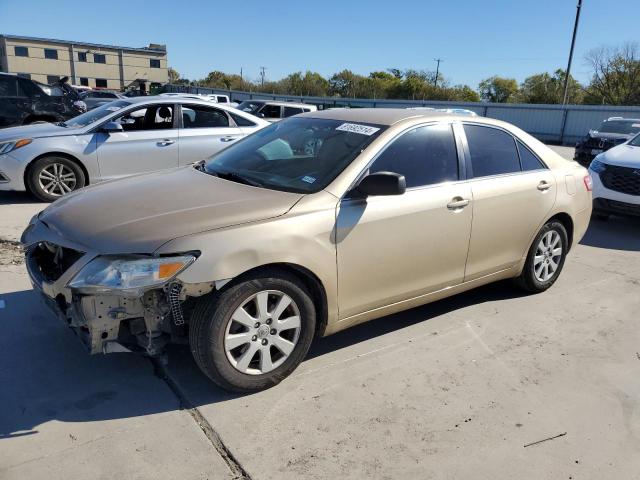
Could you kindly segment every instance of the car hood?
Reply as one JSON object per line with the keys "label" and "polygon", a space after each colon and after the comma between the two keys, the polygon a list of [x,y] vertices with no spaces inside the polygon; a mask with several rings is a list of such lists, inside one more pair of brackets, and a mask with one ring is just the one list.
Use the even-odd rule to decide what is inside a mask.
{"label": "car hood", "polygon": [[[301,198],[301,194],[284,192],[244,185],[209,175],[189,166],[177,169],[136,176],[100,184],[79,191],[64,197],[52,204],[40,214],[39,220],[57,235],[73,243],[86,246],[87,250],[101,254],[151,253],[168,241],[179,237],[202,232],[266,219],[283,215]],[[48,239],[27,238],[26,244]]]}
{"label": "car hood", "polygon": [[1,129],[0,132],[0,142],[23,138],[36,138],[51,137],[63,135],[70,135],[78,133],[76,129],[66,128],[50,123],[46,123],[44,124],[38,124],[19,126]]}
{"label": "car hood", "polygon": [[637,147],[626,144],[622,144],[615,147],[598,156],[598,160],[604,163],[619,166],[634,168],[640,168],[640,147]]}
{"label": "car hood", "polygon": [[611,132],[602,132],[594,130],[590,130],[588,136],[594,138],[603,139],[618,140],[622,140],[626,141],[636,135],[634,134],[615,133]]}

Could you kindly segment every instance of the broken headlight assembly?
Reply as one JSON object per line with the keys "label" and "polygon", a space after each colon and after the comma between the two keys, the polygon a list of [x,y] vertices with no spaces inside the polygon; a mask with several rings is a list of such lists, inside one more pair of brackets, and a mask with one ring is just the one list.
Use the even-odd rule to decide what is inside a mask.
{"label": "broken headlight assembly", "polygon": [[130,257],[126,258],[102,256],[96,258],[83,267],[69,283],[68,287],[84,293],[94,294],[99,293],[128,293],[133,294],[166,284],[195,261],[196,255],[182,255],[167,257]]}

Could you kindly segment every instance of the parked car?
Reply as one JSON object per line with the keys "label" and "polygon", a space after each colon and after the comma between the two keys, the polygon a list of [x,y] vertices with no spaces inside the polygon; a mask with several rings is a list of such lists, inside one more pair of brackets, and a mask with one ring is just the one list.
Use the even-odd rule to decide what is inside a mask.
{"label": "parked car", "polygon": [[65,122],[52,124],[10,128],[0,131],[0,190],[28,191],[43,201],[52,201],[83,186],[135,174],[186,165],[206,158],[237,140],[267,125],[265,121],[227,106],[215,104],[202,100],[145,96],[116,100]]}
{"label": "parked car", "polygon": [[[91,353],[135,350],[157,355],[167,342],[188,340],[196,362],[207,376],[225,389],[248,392],[276,385],[301,363],[314,339],[378,317],[421,305],[497,280],[514,278],[529,292],[544,292],[559,278],[568,252],[583,237],[591,214],[590,178],[585,168],[563,158],[515,126],[495,120],[431,112],[419,113],[402,109],[348,109],[308,113],[277,122],[196,165],[97,185],[69,195],[34,217],[22,236],[29,274],[34,287],[57,314],[78,333]],[[289,140],[311,135],[319,147],[307,152]]]}
{"label": "parked car", "polygon": [[80,98],[84,101],[87,106],[87,109],[90,110],[97,107],[118,99],[124,99],[129,98],[124,95],[118,92],[107,90],[89,90],[80,94]]}
{"label": "parked car", "polygon": [[574,159],[584,166],[588,166],[595,156],[615,146],[625,142],[632,138],[640,132],[640,119],[616,117],[612,117],[603,121],[598,130],[590,130],[585,139],[576,144]]}
{"label": "parked car", "polygon": [[313,105],[301,103],[284,102],[257,100],[242,101],[236,108],[271,122],[280,121],[278,120],[302,113],[317,111],[317,107]]}
{"label": "parked car", "polygon": [[592,177],[594,202],[593,209],[596,216],[601,219],[606,220],[611,214],[640,216],[640,134],[627,142],[612,148],[596,156],[589,168]]}
{"label": "parked car", "polygon": [[60,122],[66,120],[86,111],[86,104],[81,101],[78,93],[66,83],[66,77],[63,81],[50,85],[45,85],[32,80],[5,73],[0,73],[0,128],[18,125],[26,125],[34,123],[53,122]]}

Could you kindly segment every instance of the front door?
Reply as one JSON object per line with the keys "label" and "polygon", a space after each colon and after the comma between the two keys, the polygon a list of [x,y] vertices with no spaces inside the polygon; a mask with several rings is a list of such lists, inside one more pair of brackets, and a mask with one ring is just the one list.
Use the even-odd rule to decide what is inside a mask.
{"label": "front door", "polygon": [[388,171],[405,175],[408,190],[402,195],[343,199],[338,206],[336,236],[340,319],[345,318],[461,283],[463,279],[471,225],[471,192],[468,183],[459,180],[459,165],[456,144],[450,124],[435,124],[411,129],[395,139],[375,159],[367,172]]}
{"label": "front door", "polygon": [[187,165],[207,158],[237,141],[244,135],[242,129],[235,125],[233,119],[223,110],[218,108],[194,104],[182,104],[181,108],[182,126],[180,130],[180,146],[179,151],[180,165]]}
{"label": "front door", "polygon": [[121,124],[123,128],[123,132],[96,132],[96,150],[100,171],[101,180],[109,180],[135,174],[160,170],[179,166],[178,129],[174,127],[174,104],[160,104],[145,106],[126,113],[112,120]]}

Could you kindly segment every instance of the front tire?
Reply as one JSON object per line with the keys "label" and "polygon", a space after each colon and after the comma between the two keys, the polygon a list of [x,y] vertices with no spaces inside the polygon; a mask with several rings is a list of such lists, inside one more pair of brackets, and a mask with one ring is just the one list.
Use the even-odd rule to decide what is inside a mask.
{"label": "front tire", "polygon": [[54,201],[66,194],[85,186],[86,181],[84,173],[77,163],[65,157],[52,156],[48,156],[39,159],[30,167],[27,176],[27,187],[32,194],[41,201],[50,202]]}
{"label": "front tire", "polygon": [[543,292],[553,285],[562,271],[568,249],[568,237],[567,232],[563,224],[555,219],[544,225],[532,243],[521,275],[516,279],[516,283],[527,291],[534,293]]}
{"label": "front tire", "polygon": [[219,292],[200,298],[190,319],[189,340],[194,359],[203,372],[218,385],[227,390],[245,393],[257,391],[276,385],[290,374],[306,356],[314,336],[316,321],[316,311],[311,297],[302,282],[286,271],[267,271],[233,285]]}

